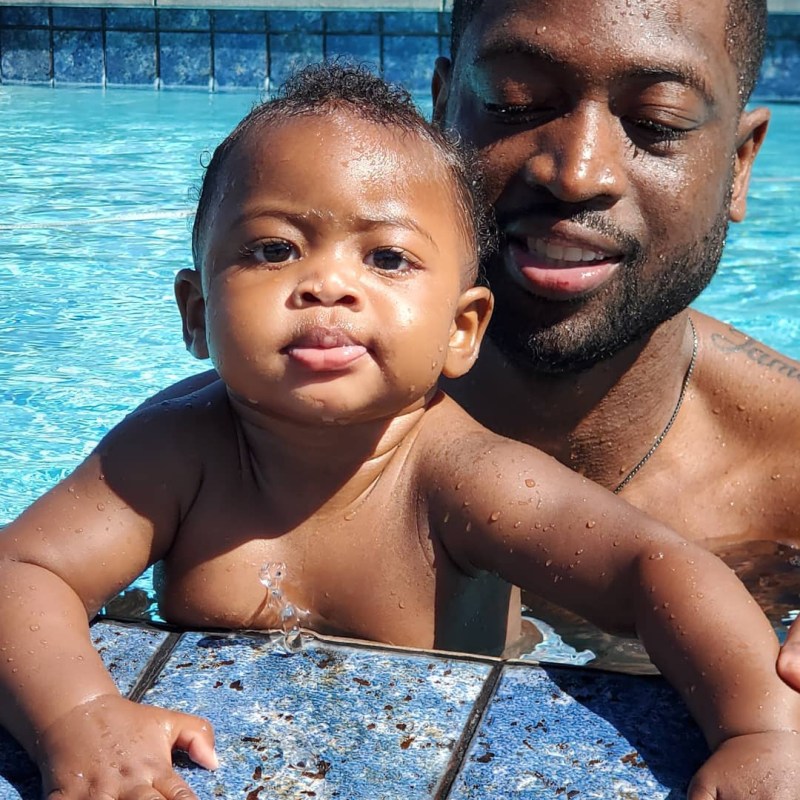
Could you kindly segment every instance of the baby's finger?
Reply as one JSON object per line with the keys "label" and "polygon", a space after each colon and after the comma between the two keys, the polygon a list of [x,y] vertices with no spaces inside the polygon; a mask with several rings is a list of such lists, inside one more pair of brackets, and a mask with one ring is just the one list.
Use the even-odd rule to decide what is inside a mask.
{"label": "baby's finger", "polygon": [[[158,790],[158,794],[154,795],[160,800],[164,799],[167,800],[198,800],[197,796],[185,781],[173,772],[169,775],[154,781],[154,789]],[[143,798],[140,800],[149,800],[149,798]]]}
{"label": "baby's finger", "polygon": [[215,750],[215,741],[213,728],[210,722],[202,718],[173,711],[174,718],[172,723],[173,737],[173,747],[185,751],[193,762],[207,769],[214,770],[220,765]]}
{"label": "baby's finger", "polygon": [[800,692],[800,619],[793,624],[786,642],[783,646],[778,657],[777,668],[779,674],[783,681],[795,690]]}

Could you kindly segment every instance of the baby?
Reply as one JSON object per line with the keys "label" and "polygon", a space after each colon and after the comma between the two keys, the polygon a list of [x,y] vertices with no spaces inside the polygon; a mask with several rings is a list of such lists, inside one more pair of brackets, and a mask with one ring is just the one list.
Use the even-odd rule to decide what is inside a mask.
{"label": "baby", "polygon": [[735,576],[715,558],[538,451],[488,432],[436,389],[439,376],[459,377],[472,366],[491,312],[492,294],[475,281],[487,224],[468,160],[454,143],[418,116],[409,97],[362,70],[333,65],[300,72],[278,99],[255,108],[216,150],[205,175],[193,233],[194,269],[180,270],[175,285],[186,345],[197,358],[211,358],[222,380],[188,397],[138,411],[113,430],[73,474],[30,507],[0,536],[0,711],[3,721],[41,767],[45,792],[70,800],[83,797],[184,799],[195,796],[172,769],[171,748],[181,748],[205,768],[217,765],[210,725],[198,718],[130,702],[120,696],[91,644],[86,619],[154,562],[161,615],[174,624],[205,628],[275,628],[282,624],[259,579],[264,564],[286,564],[282,587],[288,603],[307,611],[303,624],[316,631],[409,646],[498,654],[518,633],[511,586],[524,587],[613,631],[639,634],[656,665],[682,693],[714,753],[695,779],[690,798],[800,798],[800,789],[785,766],[800,762],[800,699],[774,674],[778,645],[770,626]]}

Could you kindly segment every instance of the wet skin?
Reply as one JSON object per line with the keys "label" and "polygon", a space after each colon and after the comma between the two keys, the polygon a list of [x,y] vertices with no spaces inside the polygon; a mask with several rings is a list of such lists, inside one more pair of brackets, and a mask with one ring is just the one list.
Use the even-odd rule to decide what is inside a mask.
{"label": "wet skin", "polygon": [[[544,449],[565,464],[613,490],[644,455],[673,412],[692,349],[685,307],[714,273],[726,222],[742,220],[751,168],[769,118],[763,108],[740,112],[734,66],[725,48],[726,2],[529,2],[487,2],[466,30],[454,65],[440,59],[433,85],[437,117],[479,147],[486,161],[491,194],[505,238],[505,248],[487,269],[498,308],[477,366],[465,378],[445,387],[473,416],[493,430]],[[800,365],[716,320],[691,311],[699,339],[698,358],[686,400],[671,433],[622,496],[693,540],[800,540],[800,416]],[[781,656],[784,676],[800,689],[799,627]]]}
{"label": "wet skin", "polygon": [[[693,347],[685,306],[714,273],[726,223],[744,218],[751,166],[767,128],[768,112],[757,108],[741,114],[734,67],[725,46],[725,0],[626,3],[622,0],[491,0],[468,26],[454,65],[440,59],[433,82],[436,118],[479,147],[486,161],[490,189],[508,244],[488,269],[497,309],[477,364],[466,377],[443,385],[482,424],[504,435],[537,446],[576,471],[613,490],[646,453],[674,410]],[[653,457],[623,492],[624,498],[692,539],[797,541],[800,531],[800,365],[719,321],[692,311],[699,339],[697,364],[678,420]],[[782,654],[786,677],[800,688],[800,655],[791,658],[791,645]],[[164,395],[175,397],[213,379],[211,373],[170,388]]]}
{"label": "wet skin", "polygon": [[[446,389],[475,417],[497,432],[538,446],[581,473],[613,490],[644,454],[671,415],[691,355],[687,312],[678,313],[713,273],[725,220],[742,220],[751,165],[766,129],[767,112],[760,108],[740,114],[735,72],[724,43],[725,2],[513,2],[487,2],[467,29],[454,65],[440,60],[434,85],[437,117],[479,147],[486,160],[491,194],[505,238],[503,251],[487,270],[498,307],[476,369]],[[699,336],[698,360],[686,400],[673,429],[643,470],[624,491],[624,497],[694,540],[720,537],[790,539],[800,534],[800,418],[800,366],[713,319],[691,311]],[[564,263],[580,256],[583,268]]]}
{"label": "wet skin", "polygon": [[[429,145],[340,112],[291,120],[241,140],[223,175],[202,248],[202,272],[181,271],[175,284],[187,344],[199,358],[211,353],[222,379],[189,397],[144,409],[120,424],[70,477],[34,504],[0,536],[0,582],[5,600],[0,619],[0,682],[0,717],[42,768],[45,788],[64,798],[105,797],[183,799],[194,796],[172,770],[169,749],[180,746],[205,767],[216,765],[210,728],[203,720],[129,702],[119,697],[88,637],[87,617],[153,561],[160,561],[161,612],[173,622],[206,627],[274,627],[280,622],[260,582],[263,563],[286,563],[285,598],[306,611],[308,627],[398,644],[498,652],[505,642],[510,583],[535,590],[610,630],[639,634],[657,665],[682,694],[715,752],[696,778],[692,798],[798,798],[798,781],[786,764],[800,760],[800,742],[792,730],[800,719],[800,699],[775,676],[776,643],[766,619],[722,562],[539,451],[487,431],[435,388],[440,372],[454,379],[470,369],[492,307],[487,289],[471,286],[473,256],[446,176]],[[317,174],[321,163],[329,165],[325,182]]]}

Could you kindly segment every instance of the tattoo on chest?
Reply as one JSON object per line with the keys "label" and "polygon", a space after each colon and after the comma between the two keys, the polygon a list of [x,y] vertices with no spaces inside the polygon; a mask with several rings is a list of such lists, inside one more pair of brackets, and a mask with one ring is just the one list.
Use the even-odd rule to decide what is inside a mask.
{"label": "tattoo on chest", "polygon": [[751,361],[785,376],[789,379],[800,382],[800,366],[784,357],[777,356],[763,349],[758,342],[740,333],[742,341],[737,342],[722,334],[716,333],[711,335],[711,341],[718,350],[724,353],[741,353]]}

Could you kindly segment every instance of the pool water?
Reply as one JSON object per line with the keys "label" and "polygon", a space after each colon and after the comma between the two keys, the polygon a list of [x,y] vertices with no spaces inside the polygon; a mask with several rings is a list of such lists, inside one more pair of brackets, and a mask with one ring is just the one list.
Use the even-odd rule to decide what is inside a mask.
{"label": "pool water", "polygon": [[[205,158],[258,98],[253,95],[174,91],[72,89],[0,85],[0,173],[3,177],[0,193],[0,524],[11,520],[36,497],[71,470],[113,424],[152,393],[207,366],[192,359],[183,349],[179,318],[172,295],[172,277],[177,270],[190,265],[190,217]],[[723,263],[713,284],[696,303],[697,308],[734,324],[791,357],[800,358],[800,236],[795,196],[800,188],[800,105],[775,105],[771,132],[756,166],[746,223],[732,227]]]}

